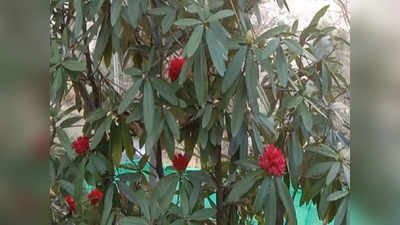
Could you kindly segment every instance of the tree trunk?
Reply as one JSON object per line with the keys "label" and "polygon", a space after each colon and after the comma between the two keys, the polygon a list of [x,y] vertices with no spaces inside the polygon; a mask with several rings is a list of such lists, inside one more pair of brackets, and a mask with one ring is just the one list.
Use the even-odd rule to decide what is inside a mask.
{"label": "tree trunk", "polygon": [[221,150],[222,152],[221,146],[217,146],[217,150],[216,148],[217,154],[217,161],[215,169],[216,169],[216,175],[217,199],[217,204],[216,223],[217,225],[221,225],[225,224],[223,222],[224,215],[223,210],[224,191],[223,184],[222,178],[223,180],[222,171],[222,165]]}

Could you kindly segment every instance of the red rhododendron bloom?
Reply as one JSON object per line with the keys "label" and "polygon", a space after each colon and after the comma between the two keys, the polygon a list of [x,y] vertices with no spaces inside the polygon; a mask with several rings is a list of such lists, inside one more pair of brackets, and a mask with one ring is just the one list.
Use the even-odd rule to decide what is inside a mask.
{"label": "red rhododendron bloom", "polygon": [[171,61],[168,70],[168,75],[171,81],[173,82],[178,78],[182,68],[185,61],[185,58],[174,57]]}
{"label": "red rhododendron bloom", "polygon": [[95,189],[90,193],[89,192],[88,199],[90,200],[91,204],[91,205],[95,205],[100,202],[103,196],[103,194],[104,193],[100,192],[97,188]]}
{"label": "red rhododendron bloom", "polygon": [[74,148],[76,153],[79,155],[84,155],[88,153],[89,147],[89,138],[84,135],[82,136],[77,138],[72,144],[73,148]]}
{"label": "red rhododendron bloom", "polygon": [[190,160],[189,159],[187,156],[181,153],[177,154],[175,154],[173,161],[172,159],[173,166],[177,171],[181,172],[181,173],[185,171],[188,165]]}
{"label": "red rhododendron bloom", "polygon": [[76,213],[76,208],[75,201],[72,197],[72,195],[71,197],[70,195],[66,197],[65,200],[71,212],[72,211],[74,213]]}
{"label": "red rhododendron bloom", "polygon": [[286,169],[286,161],[280,149],[277,148],[273,145],[267,145],[264,149],[264,154],[259,158],[259,162],[258,162],[261,168],[266,170],[272,175],[278,177],[285,173]]}

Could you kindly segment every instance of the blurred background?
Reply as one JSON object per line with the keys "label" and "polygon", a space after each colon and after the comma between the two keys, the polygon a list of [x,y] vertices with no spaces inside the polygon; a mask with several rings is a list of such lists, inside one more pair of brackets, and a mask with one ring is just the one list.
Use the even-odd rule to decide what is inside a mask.
{"label": "blurred background", "polygon": [[[340,27],[345,38],[349,41],[351,28],[351,61],[350,51],[345,49],[340,53],[352,85],[351,98],[352,150],[352,225],[399,224],[400,217],[400,73],[397,71],[400,53],[400,19],[398,13],[400,9],[400,2],[393,0],[379,1],[375,0],[369,1],[353,0],[349,1],[323,0],[287,0],[292,10],[289,16],[286,11],[281,11],[272,0],[261,0],[265,3],[261,11],[264,22],[259,27],[260,32],[277,23],[299,19],[300,28],[308,24],[315,12],[326,4],[332,5],[323,21]],[[49,1],[24,1],[3,1],[0,7],[0,66],[1,70],[0,81],[0,196],[0,224],[48,224],[48,109],[49,19]]]}

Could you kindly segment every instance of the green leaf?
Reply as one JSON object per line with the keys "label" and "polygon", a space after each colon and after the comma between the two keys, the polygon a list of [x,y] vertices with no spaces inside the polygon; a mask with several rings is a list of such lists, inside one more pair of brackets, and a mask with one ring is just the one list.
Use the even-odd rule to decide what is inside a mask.
{"label": "green leaf", "polygon": [[328,172],[331,168],[335,162],[330,161],[328,162],[324,162],[315,164],[309,169],[307,171],[305,175],[307,177],[313,177],[322,175]]}
{"label": "green leaf", "polygon": [[272,186],[271,184],[270,187],[271,188],[266,198],[266,203],[264,209],[264,219],[266,223],[264,224],[269,225],[274,225],[276,224],[277,210],[277,197],[275,185],[273,183],[271,179]]}
{"label": "green leaf", "polygon": [[208,130],[206,129],[200,129],[199,137],[200,147],[204,149],[207,147],[208,139]]}
{"label": "green leaf", "polygon": [[207,28],[206,33],[206,39],[210,55],[214,65],[215,65],[217,72],[221,75],[219,76],[224,76],[224,74],[226,69],[225,64],[225,60],[227,59],[227,55],[228,51],[227,50],[224,46],[219,40],[213,30]]}
{"label": "green leaf", "polygon": [[202,221],[210,219],[210,218],[215,216],[216,212],[216,209],[212,208],[203,208],[193,213],[190,217],[191,220],[200,221]]}
{"label": "green leaf", "polygon": [[144,92],[143,105],[144,105],[143,109],[145,128],[147,132],[150,132],[152,130],[153,126],[154,112],[155,112],[154,99],[152,87],[150,82],[148,81],[146,81],[144,87]]}
{"label": "green leaf", "polygon": [[247,110],[246,99],[246,95],[244,91],[243,85],[239,85],[235,98],[233,107],[232,112],[231,128],[232,136],[235,137],[237,136],[243,124],[245,116]]}
{"label": "green leaf", "polygon": [[243,167],[247,169],[253,170],[256,169],[260,169],[259,165],[255,162],[254,161],[246,160],[242,159],[244,160],[238,160],[234,162],[234,163]]}
{"label": "green leaf", "polygon": [[69,59],[67,59],[62,63],[64,68],[65,68],[71,71],[79,71],[77,72],[85,71],[86,69],[86,63],[81,61]]}
{"label": "green leaf", "polygon": [[72,142],[66,133],[63,129],[57,129],[57,136],[62,146],[68,151],[72,151]]}
{"label": "green leaf", "polygon": [[63,72],[62,68],[58,68],[56,72],[54,74],[54,79],[50,89],[50,96],[52,101],[55,101],[58,96],[57,95],[57,94],[61,89],[65,83],[66,80],[65,75]]}
{"label": "green leaf", "polygon": [[146,220],[143,219],[138,217],[134,217],[130,216],[132,217],[123,217],[118,221],[119,225],[147,225],[147,224]]}
{"label": "green leaf", "polygon": [[288,145],[289,149],[288,150],[289,163],[290,173],[293,178],[294,178],[293,182],[295,186],[298,182],[298,179],[300,175],[300,171],[303,159],[303,152],[301,148],[301,146],[298,135],[296,133],[292,133]]}
{"label": "green leaf", "polygon": [[111,145],[112,155],[112,159],[114,166],[119,167],[122,156],[122,143],[121,130],[119,127],[118,128],[114,122],[111,126],[110,137],[111,135]]}
{"label": "green leaf", "polygon": [[95,16],[102,6],[104,2],[104,0],[94,0],[90,2],[91,4],[91,5],[89,13],[89,17],[87,18],[92,19],[93,19],[94,15]]}
{"label": "green leaf", "polygon": [[327,176],[326,181],[326,185],[328,186],[337,176],[340,171],[341,166],[340,162],[335,162],[330,169]]}
{"label": "green leaf", "polygon": [[313,125],[312,115],[307,109],[307,108],[304,103],[301,103],[298,108],[299,111],[300,109],[300,114],[305,128],[310,132],[312,131]]}
{"label": "green leaf", "polygon": [[291,197],[288,189],[282,178],[278,178],[276,179],[275,179],[279,195],[280,198],[287,211],[288,214],[289,224],[296,225],[297,225],[297,221],[295,209],[293,204],[293,200],[292,197]]}
{"label": "green leaf", "polygon": [[194,83],[196,96],[200,106],[204,106],[207,100],[208,94],[208,84],[207,63],[206,61],[204,48],[202,47],[198,53],[196,54],[195,59],[196,62],[194,66]]}
{"label": "green leaf", "polygon": [[258,65],[255,63],[254,58],[252,54],[249,54],[247,58],[246,74],[245,78],[246,84],[247,93],[249,100],[249,102],[251,106],[253,111],[257,111],[257,107],[258,105],[257,101],[258,95],[257,87],[259,80],[259,74]]}
{"label": "green leaf", "polygon": [[184,55],[188,57],[189,57],[193,56],[199,46],[199,45],[201,41],[204,29],[204,26],[202,25],[198,25],[194,30],[192,33],[192,34],[184,49]]}
{"label": "green leaf", "polygon": [[232,10],[222,10],[210,16],[207,20],[207,22],[211,23],[212,22],[234,15]]}
{"label": "green leaf", "polygon": [[140,69],[133,67],[131,67],[127,69],[126,68],[125,73],[126,73],[132,76],[136,77],[140,77],[144,74],[143,73]]}
{"label": "green leaf", "polygon": [[206,128],[208,125],[210,121],[212,113],[213,107],[212,109],[212,105],[208,104],[205,106],[205,110],[202,118],[202,128]]}
{"label": "green leaf", "polygon": [[112,117],[110,116],[104,120],[96,131],[94,136],[91,140],[91,144],[90,148],[94,150],[101,141],[107,129],[108,130],[110,128],[112,121]]}
{"label": "green leaf", "polygon": [[327,5],[325,6],[318,11],[314,16],[309,26],[314,26],[318,25],[318,24],[320,20],[325,14],[327,11],[329,7],[329,5]]}
{"label": "green leaf", "polygon": [[278,76],[280,83],[283,87],[286,87],[288,82],[289,76],[288,69],[288,65],[286,57],[281,46],[280,45],[277,49],[276,61],[277,71]]}
{"label": "green leaf", "polygon": [[183,216],[187,216],[189,213],[189,201],[186,191],[185,192],[184,188],[180,188],[180,206],[183,212]]}
{"label": "green leaf", "polygon": [[83,18],[82,0],[74,0],[73,2],[73,6],[75,10],[76,13],[75,18],[74,32],[76,35],[80,34],[82,30]]}
{"label": "green leaf", "polygon": [[238,52],[234,55],[230,64],[229,64],[223,79],[222,86],[222,92],[224,93],[232,86],[239,76],[247,51],[247,46],[241,46]]}
{"label": "green leaf", "polygon": [[116,23],[120,16],[120,14],[122,7],[122,0],[114,0],[112,1],[111,10],[111,24],[113,27],[115,23]]}
{"label": "green leaf", "polygon": [[87,119],[88,120],[86,121],[91,123],[96,121],[105,117],[107,113],[107,110],[103,108],[99,108],[94,111],[92,113],[91,111]]}
{"label": "green leaf", "polygon": [[196,182],[195,180],[193,183],[193,187],[190,193],[189,202],[190,211],[192,211],[197,203],[198,203],[198,199],[200,195],[201,191],[201,185],[200,181]]}
{"label": "green leaf", "polygon": [[350,193],[346,190],[344,191],[337,191],[328,195],[327,200],[330,201],[335,201],[344,197],[348,195]]}
{"label": "green leaf", "polygon": [[143,79],[140,79],[136,81],[134,85],[130,88],[129,89],[123,98],[118,108],[118,114],[122,114],[134,100],[137,94],[143,83]]}
{"label": "green leaf", "polygon": [[325,63],[322,63],[322,69],[321,73],[322,81],[322,89],[323,95],[327,95],[329,86],[329,78],[328,71],[326,67]]}
{"label": "green leaf", "polygon": [[251,174],[245,177],[241,180],[234,184],[234,185],[231,192],[229,194],[227,198],[226,202],[236,202],[245,194],[251,189],[257,180],[255,174]]}
{"label": "green leaf", "polygon": [[184,219],[179,219],[170,224],[171,225],[185,225],[186,224]]}
{"label": "green leaf", "polygon": [[73,183],[63,180],[58,181],[59,185],[60,183],[61,188],[65,190],[69,195],[73,195],[75,191],[75,187]]}
{"label": "green leaf", "polygon": [[109,23],[105,22],[102,26],[97,39],[96,44],[94,51],[94,60],[96,63],[96,65],[100,64],[101,62],[100,60],[102,59],[104,51],[105,51],[111,36],[112,32],[112,28]]}
{"label": "green leaf", "polygon": [[197,19],[189,18],[183,18],[185,19],[180,19],[175,22],[174,24],[177,26],[192,26],[202,24],[202,21]]}
{"label": "green leaf", "polygon": [[179,77],[179,83],[180,85],[184,84],[184,83],[186,80],[190,71],[192,70],[193,62],[193,57],[191,57],[186,59],[184,64],[181,70]]}
{"label": "green leaf", "polygon": [[75,117],[71,117],[64,120],[62,122],[59,126],[61,128],[68,128],[70,127],[77,122],[81,120],[82,120],[83,117],[81,116],[77,116]]}
{"label": "green leaf", "polygon": [[128,125],[123,121],[122,121],[120,125],[121,131],[121,135],[123,148],[124,148],[128,158],[133,161],[134,156],[135,152],[133,145],[132,139],[132,135],[130,134]]}
{"label": "green leaf", "polygon": [[107,190],[104,200],[104,205],[103,212],[100,225],[106,225],[107,222],[112,209],[113,202],[114,188],[114,184],[110,184]]}
{"label": "green leaf", "polygon": [[169,207],[175,194],[177,185],[179,178],[176,174],[171,174],[167,176],[162,178],[158,184],[154,187],[153,192],[153,197],[159,201],[161,210],[163,212],[165,212]]}
{"label": "green leaf", "polygon": [[298,55],[302,55],[304,51],[300,44],[300,43],[295,40],[291,39],[284,39],[283,41],[287,46],[289,50]]}
{"label": "green leaf", "polygon": [[343,199],[340,204],[335,217],[335,221],[334,225],[341,225],[348,210],[348,199],[346,198],[347,199]]}
{"label": "green leaf", "polygon": [[314,145],[309,147],[307,150],[311,152],[317,153],[324,156],[332,158],[337,160],[338,158],[338,154],[332,149],[328,146],[323,144],[317,144],[319,145]]}
{"label": "green leaf", "polygon": [[178,99],[175,94],[171,87],[168,83],[163,80],[157,79],[153,79],[152,82],[153,87],[159,92],[161,96],[171,104],[176,106],[177,104],[178,106]]}
{"label": "green leaf", "polygon": [[278,35],[284,32],[288,31],[289,27],[286,25],[279,25],[279,26],[272,28],[268,30],[262,34],[257,38],[257,40],[270,38]]}
{"label": "green leaf", "polygon": [[[268,204],[267,200],[266,202],[267,198],[267,196],[271,194],[272,188],[274,184],[273,183],[270,177],[266,177],[263,181],[263,182],[259,187],[257,192],[256,197],[254,201],[254,212],[257,213],[262,209],[264,205]],[[269,199],[268,199],[269,202],[271,200]]]}
{"label": "green leaf", "polygon": [[180,132],[178,124],[176,121],[176,119],[173,114],[169,111],[165,111],[164,113],[166,120],[168,126],[171,132],[176,139],[179,139],[180,137]]}
{"label": "green leaf", "polygon": [[153,147],[159,138],[164,128],[164,120],[160,118],[160,114],[159,109],[155,116],[155,121],[157,121],[157,123],[154,123],[152,131],[147,133],[146,141],[145,146],[146,144],[146,152],[151,151]]}
{"label": "green leaf", "polygon": [[268,58],[270,55],[274,53],[279,46],[280,44],[280,39],[278,38],[274,38],[270,40],[267,45],[262,54],[262,57],[260,58],[264,59]]}
{"label": "green leaf", "polygon": [[172,9],[168,9],[168,11],[163,20],[161,25],[162,27],[162,31],[164,34],[168,32],[170,29],[175,20],[176,16],[176,10]]}
{"label": "green leaf", "polygon": [[127,0],[128,2],[128,11],[127,9],[128,17],[128,22],[133,26],[131,27],[135,28],[137,27],[139,18],[142,16],[143,11],[142,11],[145,6],[146,3],[141,0]]}

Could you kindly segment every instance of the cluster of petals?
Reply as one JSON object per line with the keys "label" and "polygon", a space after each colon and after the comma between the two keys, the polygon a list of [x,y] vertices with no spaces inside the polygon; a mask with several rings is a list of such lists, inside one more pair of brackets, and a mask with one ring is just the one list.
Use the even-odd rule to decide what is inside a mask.
{"label": "cluster of petals", "polygon": [[181,172],[181,173],[185,171],[188,165],[190,160],[186,155],[181,153],[176,153],[172,161],[173,165],[173,166],[177,171]]}
{"label": "cluster of petals", "polygon": [[74,199],[73,199],[71,195],[69,195],[65,197],[65,200],[71,212],[75,213],[77,212],[76,208],[76,204]]}
{"label": "cluster of petals", "polygon": [[90,201],[91,205],[95,205],[100,202],[103,196],[103,193],[96,188],[97,189],[95,189],[91,192],[89,193],[88,198]]}
{"label": "cluster of petals", "polygon": [[185,63],[185,58],[174,57],[171,61],[168,68],[168,76],[172,83],[173,82],[179,77],[179,76],[184,63]]}
{"label": "cluster of petals", "polygon": [[278,177],[282,176],[285,173],[286,169],[286,161],[280,149],[277,148],[273,145],[267,145],[264,149],[264,151],[263,155],[259,157],[259,162],[258,160],[259,165],[262,169],[266,170],[272,175]]}
{"label": "cluster of petals", "polygon": [[78,155],[84,155],[88,153],[89,149],[89,138],[87,136],[83,135],[79,137],[72,143],[72,146],[75,151]]}

